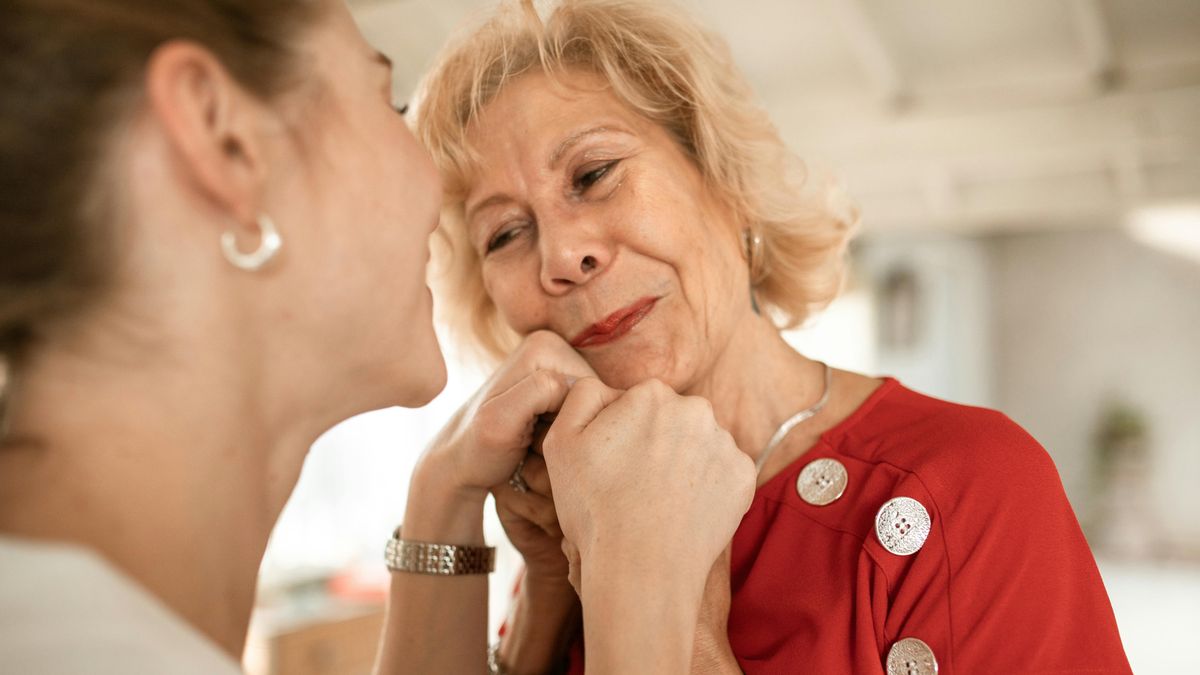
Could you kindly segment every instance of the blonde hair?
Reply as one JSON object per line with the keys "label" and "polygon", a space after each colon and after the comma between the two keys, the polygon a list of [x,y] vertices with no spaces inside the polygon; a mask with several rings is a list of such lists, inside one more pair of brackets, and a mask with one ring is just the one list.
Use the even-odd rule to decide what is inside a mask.
{"label": "blonde hair", "polygon": [[835,298],[843,282],[845,250],[858,222],[857,209],[832,185],[813,186],[802,163],[790,153],[738,70],[724,41],[698,24],[679,7],[661,0],[560,0],[543,21],[530,0],[506,2],[482,24],[457,36],[446,48],[422,85],[417,108],[416,130],[444,176],[445,202],[436,256],[447,319],[457,334],[473,336],[485,353],[500,359],[520,340],[505,322],[483,286],[479,255],[467,241],[464,202],[476,161],[466,134],[471,123],[508,82],[533,71],[551,76],[575,69],[602,75],[619,99],[672,134],[695,163],[708,186],[762,242],[752,258],[751,279],[758,299],[780,328],[795,327]]}

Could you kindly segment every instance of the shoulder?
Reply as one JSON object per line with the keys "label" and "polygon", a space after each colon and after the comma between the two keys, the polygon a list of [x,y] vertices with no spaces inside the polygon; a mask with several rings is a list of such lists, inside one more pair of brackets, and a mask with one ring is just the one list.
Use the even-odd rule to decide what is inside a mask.
{"label": "shoulder", "polygon": [[96,555],[79,547],[0,537],[0,617],[5,617],[5,629],[0,632],[0,664],[22,664],[20,671],[31,675],[86,672],[98,675],[136,675],[171,672],[180,675],[236,675],[241,672],[235,662],[155,598]]}
{"label": "shoulder", "polygon": [[1045,449],[1025,430],[1001,412],[986,408],[956,404],[913,391],[890,379],[884,386],[889,387],[866,414],[837,441],[840,450],[868,463],[884,465],[917,478],[937,498],[952,499],[963,491],[981,492],[1001,497],[1028,497],[1030,492],[1049,492],[1061,494],[1061,484],[1056,467]]}

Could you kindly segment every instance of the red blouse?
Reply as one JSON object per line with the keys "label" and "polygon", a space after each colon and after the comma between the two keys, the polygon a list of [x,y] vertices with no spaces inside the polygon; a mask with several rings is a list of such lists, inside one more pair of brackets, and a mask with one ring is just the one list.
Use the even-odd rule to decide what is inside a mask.
{"label": "red blouse", "polygon": [[[1026,432],[999,412],[948,403],[913,392],[889,378],[849,418],[825,433],[813,448],[761,487],[733,539],[729,631],[731,647],[745,673],[927,673],[936,659],[938,674],[1033,673],[1130,673],[1107,594],[1051,458]],[[570,673],[583,673],[582,644],[572,649]],[[837,462],[823,462],[801,475],[809,464],[825,457]],[[797,479],[808,483],[803,495]]]}

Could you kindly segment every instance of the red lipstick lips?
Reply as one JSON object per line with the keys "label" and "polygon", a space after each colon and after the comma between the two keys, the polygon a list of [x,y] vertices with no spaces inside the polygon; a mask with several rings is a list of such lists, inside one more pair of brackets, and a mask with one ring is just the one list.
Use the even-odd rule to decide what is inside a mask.
{"label": "red lipstick lips", "polygon": [[654,297],[649,297],[638,300],[634,303],[611,314],[602,320],[590,326],[577,335],[571,342],[572,347],[581,348],[601,345],[617,340],[625,335],[647,315],[651,312],[658,298]]}

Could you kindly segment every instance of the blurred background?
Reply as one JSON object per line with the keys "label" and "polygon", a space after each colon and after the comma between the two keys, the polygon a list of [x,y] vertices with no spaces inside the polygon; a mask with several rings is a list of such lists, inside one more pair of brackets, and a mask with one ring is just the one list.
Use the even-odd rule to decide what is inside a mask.
{"label": "blurred background", "polygon": [[[985,3],[948,0],[692,0],[685,5],[724,36],[788,143],[815,171],[839,178],[862,208],[864,228],[853,249],[853,272],[844,297],[790,339],[806,354],[843,368],[896,376],[913,388],[953,401],[999,408],[1030,431],[1051,453],[1101,566],[1131,663],[1137,673],[1198,673],[1191,646],[1200,631],[1200,0],[1011,0]],[[262,571],[262,594],[246,659],[251,673],[367,673],[373,656],[386,578],[381,559],[383,543],[402,516],[409,470],[426,443],[483,378],[447,345],[451,384],[433,404],[419,411],[387,410],[355,418],[332,430],[315,445],[298,488],[273,537]],[[350,0],[367,38],[396,62],[396,92],[411,92],[445,38],[495,0]],[[492,624],[501,622],[518,557],[503,547],[493,585]],[[489,513],[488,538],[504,546],[502,529]]]}

